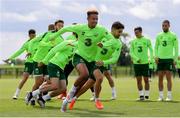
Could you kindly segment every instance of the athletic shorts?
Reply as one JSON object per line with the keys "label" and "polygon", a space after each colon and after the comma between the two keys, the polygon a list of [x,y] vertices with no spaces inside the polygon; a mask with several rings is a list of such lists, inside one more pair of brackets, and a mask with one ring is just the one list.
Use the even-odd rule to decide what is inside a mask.
{"label": "athletic shorts", "polygon": [[157,65],[157,71],[172,71],[173,69],[173,59],[159,59],[159,61]]}
{"label": "athletic shorts", "polygon": [[110,71],[111,70],[111,66],[109,65],[105,66],[98,67],[102,73],[106,71]]}
{"label": "athletic shorts", "polygon": [[72,71],[73,71],[74,67],[72,63],[72,61],[73,60],[69,61],[69,63],[65,66],[64,71],[66,79],[66,85],[68,85],[68,77]]}
{"label": "athletic shorts", "polygon": [[74,67],[81,63],[84,63],[86,65],[89,72],[89,78],[90,78],[94,80],[95,80],[95,78],[93,74],[94,70],[98,68],[97,67],[95,64],[95,61],[89,62],[87,61],[79,55],[77,54],[75,54],[72,61],[74,66]]}
{"label": "athletic shorts", "polygon": [[148,77],[149,73],[149,64],[134,64],[134,67],[135,77],[143,76],[144,77]]}
{"label": "athletic shorts", "polygon": [[38,67],[38,63],[36,62],[34,62],[34,74],[35,76],[40,75],[48,75],[47,66],[48,65],[44,65],[40,67]]}
{"label": "athletic shorts", "polygon": [[25,65],[24,70],[24,72],[26,72],[30,74],[34,73],[33,72],[34,63],[27,62],[23,65]]}
{"label": "athletic shorts", "polygon": [[64,71],[58,66],[52,63],[49,63],[47,67],[49,75],[49,78],[59,78],[59,80],[66,80],[66,77]]}

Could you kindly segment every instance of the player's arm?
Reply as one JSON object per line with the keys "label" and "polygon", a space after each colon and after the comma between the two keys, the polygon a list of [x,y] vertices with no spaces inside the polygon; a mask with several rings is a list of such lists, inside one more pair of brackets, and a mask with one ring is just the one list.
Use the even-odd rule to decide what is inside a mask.
{"label": "player's arm", "polygon": [[178,53],[179,50],[178,41],[177,35],[176,37],[175,35],[174,45],[174,49],[175,53],[174,58],[175,62],[177,62],[178,58],[179,51]]}
{"label": "player's arm", "polygon": [[54,33],[50,36],[50,40],[52,40],[58,37],[58,36],[67,32],[74,32],[78,34],[79,34],[79,30],[81,30],[81,29],[80,25],[70,25],[72,26],[68,26],[63,28],[59,30],[55,33]]}
{"label": "player's arm", "polygon": [[67,48],[64,42],[63,42],[59,44],[58,45],[51,49],[44,59],[43,58],[42,62],[47,65],[49,60],[53,57],[54,57],[57,52],[61,52]]}
{"label": "player's arm", "polygon": [[28,46],[27,43],[29,42],[25,42],[22,47],[18,50],[12,55],[7,59],[12,60],[14,59],[23,53],[28,47],[26,46]]}
{"label": "player's arm", "polygon": [[39,42],[42,38],[43,35],[40,35],[32,39],[28,42],[28,49],[29,53],[33,54],[35,50],[33,49],[35,48],[32,48],[35,43]]}
{"label": "player's arm", "polygon": [[140,61],[140,59],[135,55],[134,50],[133,42],[131,42],[130,47],[130,55],[132,59],[136,62]]}
{"label": "player's arm", "polygon": [[101,39],[105,38],[106,39],[106,43],[107,41],[110,45],[111,44],[111,40],[115,40],[113,35],[104,28],[103,29],[103,34],[102,32],[103,38]]}
{"label": "player's arm", "polygon": [[148,40],[148,46],[150,54],[150,61],[152,64],[153,60],[153,50],[152,45],[150,40]]}
{"label": "player's arm", "polygon": [[158,53],[159,41],[159,36],[156,37],[155,48],[155,60],[157,64],[158,62]]}
{"label": "player's arm", "polygon": [[118,60],[121,52],[122,44],[122,42],[119,46],[118,44],[113,54],[112,53],[112,57],[110,59],[106,60],[103,61],[104,65],[113,64],[115,64]]}

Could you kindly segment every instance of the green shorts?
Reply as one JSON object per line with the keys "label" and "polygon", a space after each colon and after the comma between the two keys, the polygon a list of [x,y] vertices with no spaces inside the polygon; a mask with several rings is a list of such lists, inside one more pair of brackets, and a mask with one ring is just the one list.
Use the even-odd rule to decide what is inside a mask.
{"label": "green shorts", "polygon": [[23,65],[25,65],[24,70],[24,72],[26,72],[30,74],[34,73],[33,72],[34,63],[27,62]]}
{"label": "green shorts", "polygon": [[73,71],[74,67],[72,63],[72,59],[70,62],[69,60],[69,63],[65,66],[64,71],[66,79],[66,85],[68,85],[68,77],[71,73]]}
{"label": "green shorts", "polygon": [[98,67],[102,73],[106,71],[110,71],[111,70],[111,66],[109,65],[105,66]]}
{"label": "green shorts", "polygon": [[157,71],[172,71],[173,69],[173,59],[159,59],[159,61],[157,67]]}
{"label": "green shorts", "polygon": [[47,66],[48,65],[44,65],[40,67],[38,67],[38,63],[36,62],[34,62],[34,74],[35,76],[42,75],[48,75]]}
{"label": "green shorts", "polygon": [[62,69],[58,66],[52,63],[49,63],[47,67],[48,68],[49,78],[59,78],[59,80],[66,80],[66,78],[65,74]]}
{"label": "green shorts", "polygon": [[143,76],[144,77],[148,77],[149,73],[149,64],[134,64],[134,67],[135,77]]}
{"label": "green shorts", "polygon": [[[93,74],[94,70],[97,69],[96,64],[95,66],[95,61],[89,62],[87,61],[79,55],[77,54],[75,54],[72,61],[75,68],[78,64],[83,63],[86,65],[89,72],[89,77],[93,79],[94,81],[95,79],[95,78]],[[88,79],[88,78],[87,77],[87,79]]]}

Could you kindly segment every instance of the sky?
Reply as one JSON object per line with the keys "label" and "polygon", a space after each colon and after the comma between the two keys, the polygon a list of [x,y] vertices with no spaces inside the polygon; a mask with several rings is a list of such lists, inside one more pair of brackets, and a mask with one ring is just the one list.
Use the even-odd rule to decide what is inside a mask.
{"label": "sky", "polygon": [[[2,63],[2,59],[6,59],[17,50],[21,47],[21,46],[28,38],[27,33],[29,29],[35,29],[38,35],[39,34],[47,31],[47,26],[55,21],[62,18],[65,22],[65,26],[74,23],[72,22],[83,23],[87,23],[86,12],[89,9],[94,8],[98,9],[99,13],[99,24],[104,25],[109,31],[111,26],[114,21],[118,21],[122,22],[125,26],[124,32],[126,32],[130,34],[129,40],[134,37],[133,31],[134,27],[139,26],[143,27],[143,34],[148,37],[152,39],[152,44],[154,44],[157,33],[162,31],[161,26],[162,21],[166,19],[170,20],[171,24],[171,30],[176,33],[179,38],[180,36],[180,0],[0,0],[0,63]],[[19,57],[24,59],[24,54]],[[180,46],[180,40],[179,43]]]}

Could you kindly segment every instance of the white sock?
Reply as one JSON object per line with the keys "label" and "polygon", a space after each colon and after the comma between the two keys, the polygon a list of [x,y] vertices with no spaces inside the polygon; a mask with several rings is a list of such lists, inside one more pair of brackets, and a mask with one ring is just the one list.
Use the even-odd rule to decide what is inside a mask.
{"label": "white sock", "polygon": [[144,96],[144,91],[142,90],[139,91],[139,96]]}
{"label": "white sock", "polygon": [[76,92],[77,88],[76,86],[75,88],[74,84],[71,90],[71,91]]}
{"label": "white sock", "polygon": [[34,97],[40,94],[40,89],[38,89],[32,92],[32,96]]}
{"label": "white sock", "polygon": [[170,91],[167,92],[167,97],[171,97],[172,96],[172,92]]}
{"label": "white sock", "polygon": [[75,96],[74,95],[73,99],[77,100],[77,97]]}
{"label": "white sock", "polygon": [[15,94],[17,97],[19,94],[21,89],[17,88]]}
{"label": "white sock", "polygon": [[69,95],[69,99],[72,99],[77,89],[78,88],[73,85],[73,87],[72,87],[70,92],[68,93]]}
{"label": "white sock", "polygon": [[112,87],[112,93],[115,93],[116,92],[115,87]]}
{"label": "white sock", "polygon": [[149,96],[149,90],[145,90],[145,96]]}
{"label": "white sock", "polygon": [[97,100],[101,100],[100,99],[95,97],[95,103]]}
{"label": "white sock", "polygon": [[46,101],[46,100],[51,99],[51,96],[49,94],[48,92],[48,94],[43,96],[42,98]]}
{"label": "white sock", "polygon": [[159,97],[163,98],[163,91],[159,91]]}

